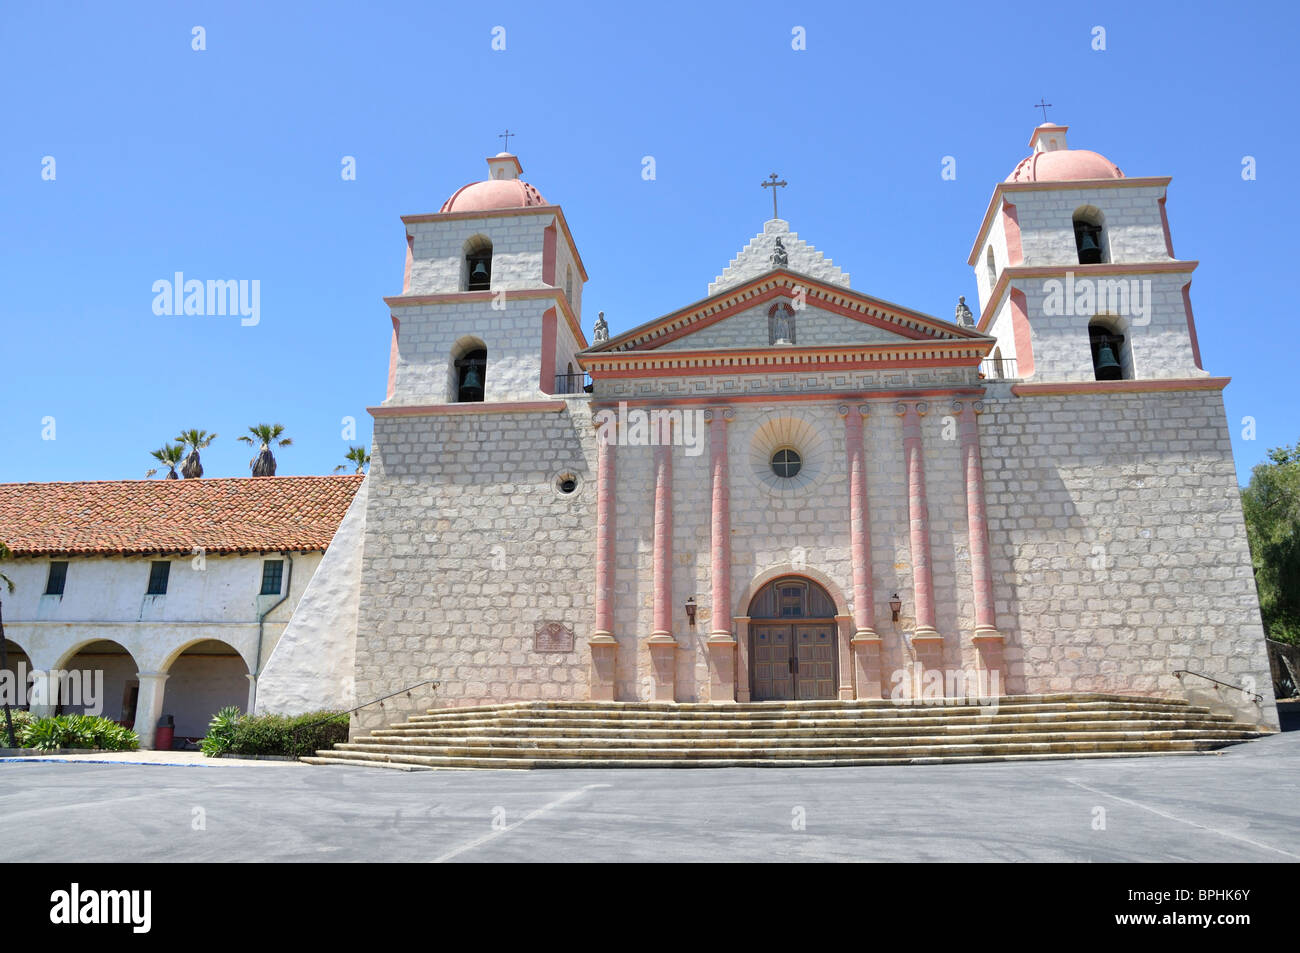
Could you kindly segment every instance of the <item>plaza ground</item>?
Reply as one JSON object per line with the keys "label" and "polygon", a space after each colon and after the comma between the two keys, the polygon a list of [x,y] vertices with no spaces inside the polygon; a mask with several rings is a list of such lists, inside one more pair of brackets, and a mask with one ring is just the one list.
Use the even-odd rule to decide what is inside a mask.
{"label": "plaza ground", "polygon": [[0,815],[6,819],[0,861],[732,861],[1250,861],[1300,861],[1300,732],[1292,731],[1207,755],[1108,760],[822,769],[577,770],[409,772],[277,762],[203,764],[109,763],[93,759],[0,762]]}

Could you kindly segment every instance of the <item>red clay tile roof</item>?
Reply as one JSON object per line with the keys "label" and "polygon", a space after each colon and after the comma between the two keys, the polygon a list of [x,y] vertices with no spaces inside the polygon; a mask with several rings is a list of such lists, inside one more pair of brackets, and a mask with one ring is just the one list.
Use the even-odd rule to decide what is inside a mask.
{"label": "red clay tile roof", "polygon": [[281,550],[309,551],[326,549],[364,477],[350,475],[49,483],[0,484],[0,538],[16,556],[190,554],[197,545],[209,554]]}

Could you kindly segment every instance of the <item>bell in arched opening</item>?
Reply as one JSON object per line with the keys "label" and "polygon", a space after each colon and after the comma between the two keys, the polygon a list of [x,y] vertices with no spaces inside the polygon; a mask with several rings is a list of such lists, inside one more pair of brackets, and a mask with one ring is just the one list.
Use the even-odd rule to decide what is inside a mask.
{"label": "bell in arched opening", "polygon": [[490,268],[490,258],[484,257],[471,257],[469,261],[469,271],[468,290],[489,290],[491,277]]}
{"label": "bell in arched opening", "polygon": [[1093,264],[1102,262],[1102,248],[1100,242],[1100,228],[1091,225],[1081,224],[1076,228],[1076,240],[1079,262],[1083,264]]}
{"label": "bell in arched opening", "polygon": [[1122,367],[1116,359],[1112,345],[1108,342],[1100,345],[1098,357],[1095,367],[1096,379],[1101,380],[1117,380],[1122,378]]}
{"label": "bell in arched opening", "polygon": [[456,362],[458,379],[457,402],[480,402],[484,400],[485,390],[486,350],[479,349],[470,352]]}
{"label": "bell in arched opening", "polygon": [[1095,379],[1103,381],[1124,379],[1124,371],[1119,356],[1125,336],[1112,333],[1106,328],[1094,325],[1089,328],[1089,334],[1092,351]]}

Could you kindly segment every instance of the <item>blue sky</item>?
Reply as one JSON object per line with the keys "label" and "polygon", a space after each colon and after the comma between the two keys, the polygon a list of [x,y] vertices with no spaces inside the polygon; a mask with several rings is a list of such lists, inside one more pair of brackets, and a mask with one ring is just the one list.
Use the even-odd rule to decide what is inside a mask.
{"label": "blue sky", "polygon": [[[657,4],[168,3],[5,4],[0,10],[0,86],[6,125],[0,168],[3,412],[0,416],[0,481],[139,478],[152,463],[147,453],[190,426],[222,435],[203,456],[208,476],[247,475],[250,451],[232,438],[256,421],[281,421],[296,443],[279,454],[281,474],[330,472],[343,459],[342,418],[357,419],[357,442],[370,443],[369,407],[384,398],[390,324],[381,296],[400,292],[405,245],[399,214],[435,211],[457,187],[481,177],[507,126],[528,180],[564,209],[588,270],[585,325],[604,309],[615,333],[695,300],[771,212],[761,180],[774,170],[783,176],[782,218],[848,272],[856,289],[949,319],[958,294],[977,297],[966,257],[993,187],[1023,156],[1044,95],[1076,148],[1100,150],[1130,175],[1173,175],[1167,206],[1177,254],[1202,261],[1191,288],[1206,369],[1234,378],[1225,395],[1241,480],[1269,447],[1300,440],[1293,408],[1297,210],[1293,45],[1300,17],[1290,4],[1076,3],[1028,15],[983,4]],[[245,328],[237,318],[155,316],[152,283],[180,271],[188,277],[260,280],[261,323]],[[342,157],[356,157],[356,181],[340,177]],[[941,160],[956,157],[957,180],[941,179]],[[1091,49],[1093,27],[1106,28],[1106,51]],[[644,155],[655,156],[657,179],[641,178]],[[206,50],[191,49],[193,26],[205,28]],[[1257,160],[1257,180],[1240,176],[1246,155]],[[806,50],[790,48],[794,26],[806,30]],[[505,27],[506,50],[491,49],[495,26]],[[55,158],[55,180],[42,179],[43,157]],[[1256,418],[1255,440],[1242,439],[1245,416]],[[41,439],[51,416],[56,439]]]}

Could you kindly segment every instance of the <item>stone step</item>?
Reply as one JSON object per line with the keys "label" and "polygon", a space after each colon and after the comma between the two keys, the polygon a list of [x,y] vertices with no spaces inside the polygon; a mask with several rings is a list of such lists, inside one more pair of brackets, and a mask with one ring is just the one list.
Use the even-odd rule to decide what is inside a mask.
{"label": "stone step", "polygon": [[[561,700],[504,702],[484,705],[428,709],[428,714],[491,712],[504,711],[547,711],[557,709],[619,711],[668,711],[676,713],[774,710],[779,708],[804,709],[823,707],[830,709],[857,708],[893,708],[902,705],[930,706],[935,703],[921,700],[896,701],[891,699],[864,699],[854,700],[825,699],[800,701],[796,700],[717,704],[707,703],[636,701],[611,702],[579,700]],[[997,701],[1001,707],[1025,704],[1061,704],[1075,702],[1103,702],[1146,703],[1187,708],[1190,704],[1184,699],[1161,696],[1146,696],[1105,693],[1080,693],[1076,692],[998,696]]]}
{"label": "stone step", "polygon": [[506,722],[540,724],[673,722],[686,725],[731,724],[739,721],[756,722],[828,723],[869,719],[882,720],[986,718],[1002,715],[1024,715],[1041,714],[1062,715],[1107,711],[1122,711],[1134,714],[1197,716],[1230,721],[1226,715],[1215,715],[1204,707],[1124,705],[1111,702],[1059,705],[1006,706],[997,708],[976,706],[893,706],[866,710],[854,709],[822,709],[797,712],[783,709],[762,711],[713,710],[705,712],[657,712],[611,709],[588,711],[558,709],[541,712],[507,712],[464,715],[449,713],[410,716],[405,723],[411,725],[431,725],[476,724]]}
{"label": "stone step", "polygon": [[1173,750],[1090,751],[1080,750],[1039,753],[879,756],[863,758],[840,757],[820,758],[720,758],[711,760],[686,758],[593,758],[547,759],[474,757],[400,754],[353,757],[354,752],[320,752],[316,757],[304,760],[316,765],[349,765],[399,768],[456,769],[661,768],[791,767],[845,767],[887,765],[924,765],[1055,760],[1079,760],[1196,755],[1214,755],[1215,750],[1203,748]]}
{"label": "stone step", "polygon": [[1045,723],[1040,721],[1019,723],[947,723],[919,728],[909,725],[772,728],[766,725],[756,728],[715,728],[699,729],[665,728],[632,730],[621,727],[560,728],[545,726],[490,725],[479,727],[400,727],[376,730],[361,740],[456,738],[488,735],[505,738],[650,739],[666,740],[709,739],[741,739],[758,736],[769,738],[815,738],[819,739],[916,736],[920,730],[935,735],[1012,733],[1139,732],[1248,730],[1215,721],[1183,719],[1156,722],[1143,720],[1097,720]]}
{"label": "stone step", "polygon": [[967,700],[896,703],[892,700],[755,703],[732,705],[550,701],[520,702],[431,711],[303,759],[312,764],[347,764],[415,769],[473,768],[803,766],[940,763],[1092,757],[1124,757],[1204,753],[1266,733],[1181,699],[1077,693],[1001,697],[995,706],[973,704]]}
{"label": "stone step", "polygon": [[957,745],[1002,746],[1051,746],[1061,744],[1153,744],[1171,741],[1181,741],[1229,744],[1259,736],[1256,731],[1173,731],[1092,732],[886,737],[866,737],[839,739],[754,737],[725,739],[707,738],[674,739],[600,738],[539,738],[486,736],[465,738],[366,738],[337,745],[335,750],[359,750],[398,753],[420,749],[451,749],[529,752],[549,752],[556,756],[573,752],[620,752],[664,756],[673,752],[694,753],[749,751],[767,752],[789,750],[828,752],[850,750],[950,747]]}
{"label": "stone step", "polygon": [[687,735],[704,732],[795,731],[837,732],[842,731],[902,731],[944,729],[951,726],[1024,725],[1052,726],[1091,722],[1126,722],[1160,724],[1186,724],[1190,726],[1214,726],[1231,724],[1231,719],[1225,715],[1187,713],[1150,713],[1127,711],[1100,711],[1096,712],[1042,712],[1027,714],[998,713],[978,718],[949,718],[937,713],[924,718],[794,719],[773,719],[758,721],[737,718],[703,722],[688,722],[676,719],[619,720],[615,719],[565,719],[537,720],[522,718],[478,719],[471,721],[411,721],[374,731],[379,734],[449,731],[469,733],[486,730],[498,730],[550,732],[610,731],[628,733],[651,732],[675,732]]}

